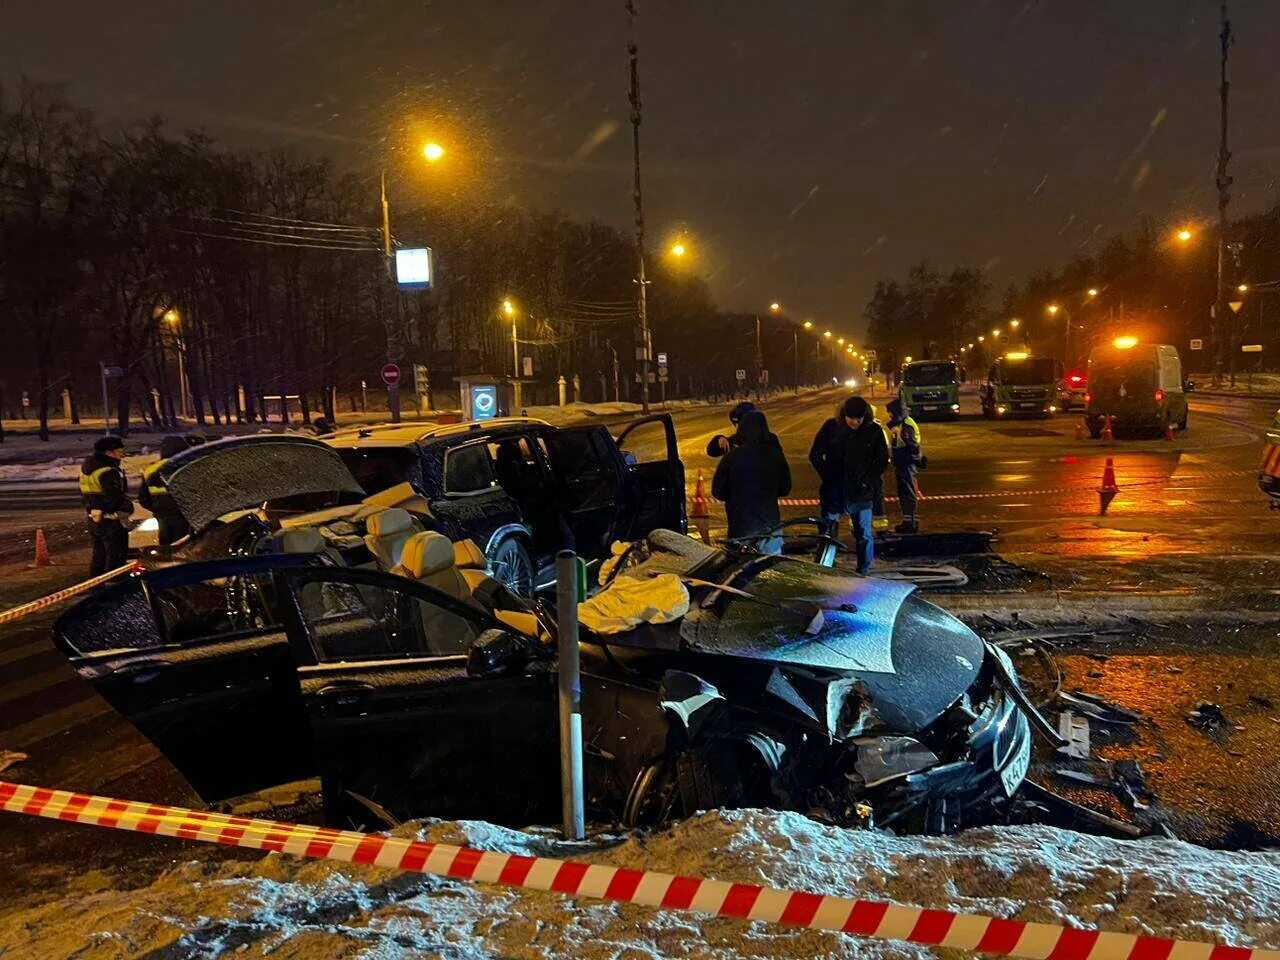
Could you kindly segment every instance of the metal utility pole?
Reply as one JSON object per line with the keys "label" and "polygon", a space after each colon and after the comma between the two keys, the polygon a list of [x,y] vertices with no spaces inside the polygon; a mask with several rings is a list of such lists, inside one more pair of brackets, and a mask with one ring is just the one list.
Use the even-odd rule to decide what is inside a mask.
{"label": "metal utility pole", "polygon": [[562,550],[557,553],[556,564],[558,683],[558,705],[563,827],[566,840],[582,840],[585,832],[580,659],[578,606],[585,581],[585,570],[573,550]]}
{"label": "metal utility pole", "polygon": [[1232,179],[1227,172],[1230,153],[1228,146],[1228,110],[1229,98],[1228,59],[1232,36],[1226,0],[1221,3],[1220,104],[1220,137],[1216,175],[1216,183],[1218,194],[1218,221],[1216,294],[1213,321],[1214,337],[1217,344],[1214,375],[1215,383],[1221,379],[1224,358],[1227,363],[1232,385],[1234,385],[1235,363],[1235,316],[1228,304],[1226,269],[1228,220],[1227,213]]}
{"label": "metal utility pole", "polygon": [[[387,364],[398,365],[400,357],[400,333],[403,327],[403,308],[399,290],[396,285],[385,172],[380,173],[380,195],[383,247],[386,275],[391,295],[394,299],[394,312],[384,315]],[[389,414],[392,423],[401,422],[398,381],[387,384]]]}
{"label": "metal utility pole", "polygon": [[758,403],[761,399],[761,393],[764,364],[761,342],[761,322],[759,314],[755,314],[755,347],[756,387],[756,399]]}
{"label": "metal utility pole", "polygon": [[800,394],[800,369],[798,345],[798,330],[793,329],[793,361],[794,365],[793,378],[793,384],[796,395]]}
{"label": "metal utility pole", "polygon": [[641,185],[640,146],[641,106],[638,75],[638,49],[635,38],[635,21],[637,13],[634,0],[627,0],[626,5],[629,21],[628,49],[630,65],[630,117],[633,127],[634,197],[636,233],[638,295],[637,302],[641,344],[637,350],[641,364],[641,382],[642,414],[649,414],[649,379],[651,359],[650,331],[647,317],[644,228]]}

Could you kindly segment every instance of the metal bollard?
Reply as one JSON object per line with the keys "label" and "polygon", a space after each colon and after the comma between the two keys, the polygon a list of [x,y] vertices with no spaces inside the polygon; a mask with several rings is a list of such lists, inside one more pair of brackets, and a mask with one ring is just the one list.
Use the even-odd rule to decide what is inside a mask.
{"label": "metal bollard", "polygon": [[558,695],[563,824],[565,839],[582,840],[585,834],[580,667],[578,608],[583,567],[572,550],[562,550],[557,555]]}

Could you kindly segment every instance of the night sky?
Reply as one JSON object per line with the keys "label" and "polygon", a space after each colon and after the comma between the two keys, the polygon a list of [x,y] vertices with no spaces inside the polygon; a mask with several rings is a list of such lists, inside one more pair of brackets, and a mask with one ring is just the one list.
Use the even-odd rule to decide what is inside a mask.
{"label": "night sky", "polygon": [[[1208,0],[915,0],[639,0],[646,208],[653,243],[683,227],[721,306],[751,309],[780,298],[791,311],[843,330],[856,330],[873,282],[922,258],[988,267],[998,287],[1034,268],[1057,263],[1149,218],[1159,228],[1212,215],[1217,113],[1217,4]],[[450,161],[473,176],[454,180],[539,208],[630,224],[630,131],[626,98],[626,20],[622,0],[347,0],[54,0],[8,0],[0,7],[0,76],[69,82],[73,98],[112,120],[158,113],[236,146],[297,145],[374,172],[393,146],[429,131],[451,146]],[[1280,156],[1280,2],[1234,0],[1233,123],[1237,212],[1274,203]],[[403,174],[393,186],[400,191],[428,189],[425,179]]]}

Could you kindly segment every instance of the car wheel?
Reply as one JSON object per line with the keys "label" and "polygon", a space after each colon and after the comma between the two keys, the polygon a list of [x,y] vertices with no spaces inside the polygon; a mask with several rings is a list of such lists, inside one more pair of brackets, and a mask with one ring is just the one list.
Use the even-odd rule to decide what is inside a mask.
{"label": "car wheel", "polygon": [[1178,428],[1180,431],[1184,431],[1188,428],[1189,409],[1184,412],[1182,417],[1178,423]]}
{"label": "car wheel", "polygon": [[1096,424],[1089,421],[1087,425],[1088,431],[1091,439],[1096,440],[1100,439],[1104,428],[1101,423]]}
{"label": "car wheel", "polygon": [[532,597],[534,589],[534,573],[532,560],[527,550],[519,540],[510,537],[501,543],[490,560],[492,577],[520,597]]}

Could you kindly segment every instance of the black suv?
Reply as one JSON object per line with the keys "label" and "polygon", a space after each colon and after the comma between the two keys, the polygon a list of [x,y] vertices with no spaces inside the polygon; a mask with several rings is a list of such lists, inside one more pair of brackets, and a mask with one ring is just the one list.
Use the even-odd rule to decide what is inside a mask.
{"label": "black suv", "polygon": [[657,528],[687,531],[684,473],[671,416],[663,413],[625,425],[616,439],[604,425],[560,427],[529,418],[498,419],[439,426],[403,423],[343,430],[321,439],[337,451],[366,494],[373,495],[407,480],[427,501],[441,531],[454,540],[471,538],[486,552],[494,576],[523,596],[551,575],[555,551],[570,546],[587,560],[603,558],[614,540],[634,540]]}

